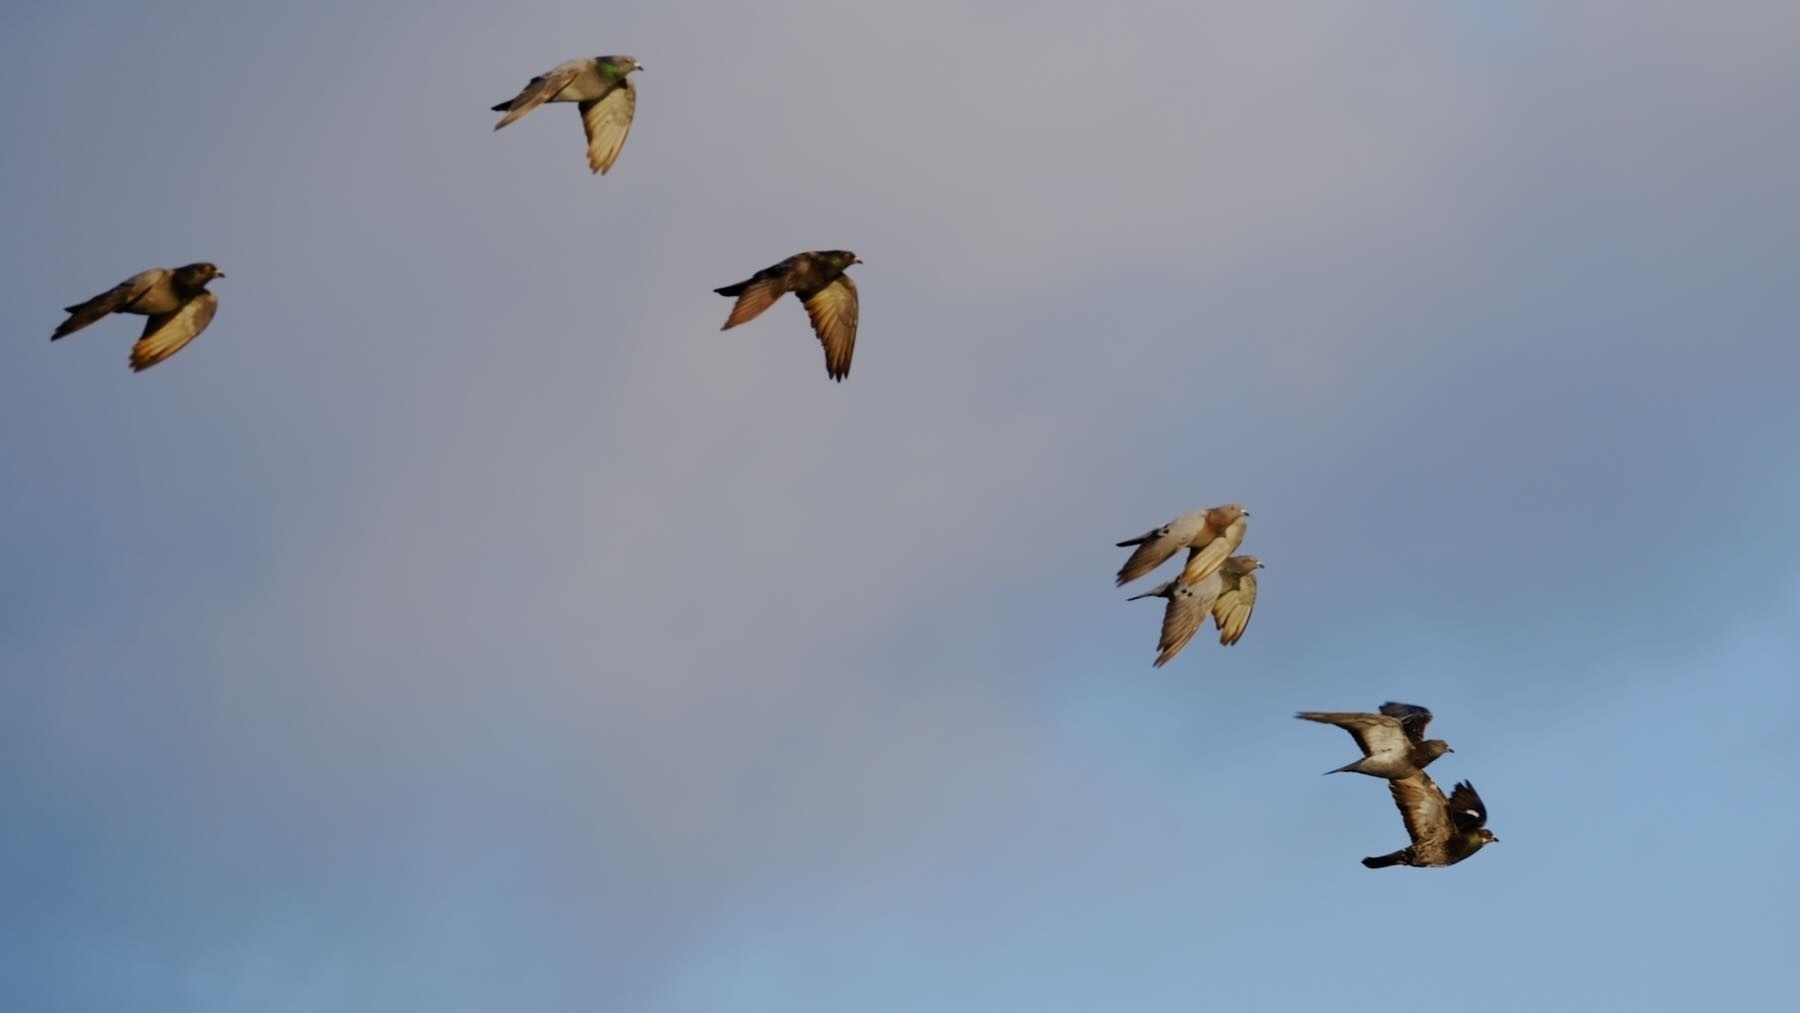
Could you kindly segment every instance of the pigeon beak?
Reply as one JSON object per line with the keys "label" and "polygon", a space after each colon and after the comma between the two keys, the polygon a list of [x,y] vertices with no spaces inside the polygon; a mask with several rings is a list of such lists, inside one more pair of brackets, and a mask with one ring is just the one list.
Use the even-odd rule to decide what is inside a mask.
{"label": "pigeon beak", "polygon": [[226,277],[225,273],[219,270],[214,276],[218,278],[222,278]]}

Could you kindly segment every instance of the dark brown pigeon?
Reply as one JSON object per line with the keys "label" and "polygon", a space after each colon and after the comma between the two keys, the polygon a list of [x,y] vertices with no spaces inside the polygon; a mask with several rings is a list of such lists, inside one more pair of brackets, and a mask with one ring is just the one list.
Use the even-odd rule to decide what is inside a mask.
{"label": "dark brown pigeon", "polygon": [[857,332],[859,313],[859,295],[855,283],[845,272],[848,267],[863,263],[853,252],[840,250],[799,253],[759,272],[742,282],[716,289],[717,294],[737,298],[722,331],[757,318],[785,294],[791,292],[804,304],[815,333],[823,345],[828,376],[840,383],[849,373]]}
{"label": "dark brown pigeon", "polygon": [[127,313],[148,316],[145,326],[129,357],[132,371],[143,371],[175,354],[207,327],[217,310],[217,295],[205,289],[211,280],[225,276],[213,263],[197,262],[174,269],[154,268],[143,271],[111,289],[84,302],[64,309],[71,316],[56,328],[50,339],[56,341],[112,313]]}
{"label": "dark brown pigeon", "polygon": [[1443,740],[1425,740],[1421,738],[1433,715],[1423,707],[1389,702],[1383,705],[1379,714],[1356,712],[1299,712],[1296,718],[1339,726],[1351,734],[1364,754],[1361,759],[1326,773],[1355,772],[1388,779],[1403,777],[1422,769],[1443,754],[1455,751]]}
{"label": "dark brown pigeon", "polygon": [[1448,800],[1430,777],[1421,770],[1389,782],[1391,794],[1400,811],[1412,842],[1408,847],[1382,856],[1365,857],[1361,863],[1371,869],[1399,865],[1417,867],[1443,867],[1456,864],[1499,839],[1486,827],[1487,813],[1485,806],[1470,782],[1464,781],[1455,785]]}

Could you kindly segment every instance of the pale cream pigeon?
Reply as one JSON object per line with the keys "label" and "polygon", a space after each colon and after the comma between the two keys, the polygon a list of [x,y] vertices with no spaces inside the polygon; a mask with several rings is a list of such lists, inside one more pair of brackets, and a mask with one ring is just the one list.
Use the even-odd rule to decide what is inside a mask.
{"label": "pale cream pigeon", "polygon": [[1243,542],[1249,513],[1236,503],[1192,512],[1137,537],[1116,543],[1117,547],[1136,547],[1117,575],[1116,586],[1122,586],[1151,572],[1185,546],[1191,550],[1180,580],[1191,585],[1214,572]]}
{"label": "pale cream pigeon", "polygon": [[[1159,654],[1152,667],[1161,667],[1174,657],[1189,643],[1208,615],[1216,610],[1228,586],[1235,588],[1241,579],[1263,565],[1255,556],[1232,556],[1217,570],[1193,584],[1184,584],[1178,579],[1167,581],[1150,591],[1126,599],[1133,600],[1148,597],[1162,597],[1168,600],[1158,645]],[[1237,629],[1241,636],[1242,628],[1240,624]],[[1243,622],[1248,621],[1246,612]]]}

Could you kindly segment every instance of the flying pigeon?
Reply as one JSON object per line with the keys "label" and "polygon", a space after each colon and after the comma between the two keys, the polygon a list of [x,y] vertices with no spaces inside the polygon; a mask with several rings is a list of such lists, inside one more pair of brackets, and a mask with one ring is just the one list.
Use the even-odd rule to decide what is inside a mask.
{"label": "flying pigeon", "polygon": [[1407,847],[1383,856],[1365,857],[1361,864],[1372,869],[1398,865],[1418,867],[1442,867],[1456,864],[1499,839],[1486,826],[1487,810],[1470,782],[1457,783],[1448,799],[1424,771],[1416,771],[1407,776],[1389,781],[1390,791],[1401,813],[1412,843]]}
{"label": "flying pigeon", "polygon": [[1355,772],[1388,779],[1404,777],[1427,766],[1444,753],[1454,751],[1445,741],[1437,739],[1425,740],[1421,737],[1433,717],[1426,708],[1389,702],[1383,705],[1379,714],[1352,712],[1299,712],[1296,718],[1339,726],[1354,738],[1363,754],[1362,758],[1326,773]]}
{"label": "flying pigeon", "polygon": [[[1230,625],[1231,631],[1221,635],[1221,645],[1235,643],[1248,621],[1255,595],[1254,571],[1264,565],[1254,556],[1231,556],[1218,570],[1193,584],[1183,584],[1178,579],[1167,581],[1152,590],[1126,599],[1135,600],[1147,597],[1160,597],[1168,599],[1158,646],[1159,654],[1152,666],[1160,668],[1180,652],[1198,631],[1209,613],[1214,614],[1216,624],[1222,629]],[[1248,585],[1248,600],[1244,600],[1243,586]]]}
{"label": "flying pigeon", "polygon": [[713,290],[718,294],[737,299],[721,331],[755,319],[786,293],[791,292],[804,304],[814,330],[823,346],[828,376],[840,383],[849,373],[859,319],[859,293],[854,281],[844,272],[851,266],[863,263],[853,252],[842,250],[803,252],[762,270],[745,281]]}
{"label": "flying pigeon", "polygon": [[1191,550],[1179,581],[1186,584],[1194,584],[1217,570],[1242,543],[1249,513],[1236,503],[1192,512],[1137,537],[1116,543],[1117,547],[1137,547],[1117,574],[1116,586],[1123,586],[1153,571],[1186,545]]}
{"label": "flying pigeon", "polygon": [[115,312],[148,316],[142,334],[131,350],[130,363],[134,372],[140,372],[174,355],[207,327],[217,310],[218,298],[204,287],[213,279],[225,276],[213,263],[197,262],[173,269],[153,268],[139,273],[111,289],[80,304],[64,308],[70,318],[57,327],[51,337],[53,342]]}
{"label": "flying pigeon", "polygon": [[605,175],[614,164],[628,136],[635,112],[635,88],[628,75],[645,68],[627,54],[569,60],[534,78],[513,98],[490,108],[506,113],[494,126],[496,132],[547,102],[577,102],[588,142],[587,151],[591,172]]}

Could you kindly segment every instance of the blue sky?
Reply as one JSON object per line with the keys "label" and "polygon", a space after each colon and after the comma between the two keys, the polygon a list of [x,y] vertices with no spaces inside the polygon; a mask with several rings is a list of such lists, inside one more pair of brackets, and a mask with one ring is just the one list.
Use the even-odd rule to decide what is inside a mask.
{"label": "blue sky", "polygon": [[[1434,988],[1464,1009],[1783,1010],[1800,908],[1792,726],[1800,714],[1800,399],[1800,136],[1792,117],[1800,12],[1778,3],[1331,4],[669,3],[610,15],[587,4],[123,5],[72,1],[19,8],[0,42],[3,332],[11,336],[0,396],[0,1007],[34,1011],[809,1011],[1385,1010]],[[1455,750],[1432,773],[1478,785],[1502,843],[1452,870],[1364,870],[1357,861],[1405,842],[1381,783],[1323,772],[1355,755],[1346,735],[1292,720],[1295,709],[1365,709],[1391,698],[1430,705]],[[1154,671],[1158,608],[1111,586],[1120,540],[1192,508],[1235,499],[1249,506],[1264,598],[1242,644],[1197,643]],[[842,247],[861,254],[862,334],[851,379],[833,385],[793,301],[728,334],[717,288],[797,250]],[[219,316],[182,355],[140,376],[125,367],[138,321],[111,319],[50,345],[60,311],[148,265],[218,262]],[[574,111],[552,106],[495,135],[488,107],[561,59],[607,51],[642,59],[638,124],[610,176],[589,176]]]}

